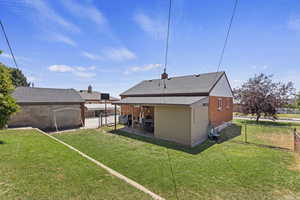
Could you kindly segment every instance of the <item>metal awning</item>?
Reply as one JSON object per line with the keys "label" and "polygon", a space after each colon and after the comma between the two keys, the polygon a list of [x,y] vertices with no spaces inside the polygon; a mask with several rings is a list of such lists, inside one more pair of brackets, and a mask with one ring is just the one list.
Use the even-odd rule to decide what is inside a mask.
{"label": "metal awning", "polygon": [[112,102],[112,104],[122,105],[125,104],[134,104],[153,105],[190,105],[198,102],[202,100],[205,102],[208,101],[208,96],[174,96],[170,97],[127,97],[125,98],[120,101]]}
{"label": "metal awning", "polygon": [[[99,110],[100,111],[104,111],[105,109],[105,104],[85,104],[85,106],[87,109],[87,110],[91,111],[95,111]],[[108,104],[106,106],[107,110],[112,110],[114,109],[114,105]]]}

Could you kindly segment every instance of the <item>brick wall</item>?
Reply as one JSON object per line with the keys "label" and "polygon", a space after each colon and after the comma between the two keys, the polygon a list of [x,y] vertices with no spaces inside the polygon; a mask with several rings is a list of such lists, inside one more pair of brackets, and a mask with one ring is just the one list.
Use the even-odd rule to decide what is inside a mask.
{"label": "brick wall", "polygon": [[[231,121],[233,117],[233,98],[231,97],[224,97],[210,96],[209,99],[209,119],[210,123],[214,126],[217,126],[225,122]],[[222,102],[222,106],[221,109],[218,109],[218,100],[219,98]]]}

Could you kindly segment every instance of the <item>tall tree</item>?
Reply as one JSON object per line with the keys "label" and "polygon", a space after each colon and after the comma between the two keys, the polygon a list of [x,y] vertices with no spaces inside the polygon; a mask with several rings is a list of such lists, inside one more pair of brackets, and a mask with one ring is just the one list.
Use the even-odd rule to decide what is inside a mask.
{"label": "tall tree", "polygon": [[0,128],[2,128],[6,125],[8,120],[11,115],[18,111],[19,108],[15,100],[11,95],[14,89],[14,87],[12,83],[11,76],[8,69],[2,64],[0,62]]}
{"label": "tall tree", "polygon": [[277,108],[281,107],[288,103],[289,98],[294,95],[295,90],[291,81],[285,84],[280,82],[274,82],[271,78],[273,77],[261,73],[250,79],[241,86],[240,88],[234,89],[235,98],[242,106],[242,112],[245,114],[249,114],[256,115],[257,123],[262,115],[266,116],[270,116],[277,120],[276,112],[277,114]]}
{"label": "tall tree", "polygon": [[9,71],[11,75],[12,82],[15,87],[21,87],[19,86],[29,87],[31,83],[27,82],[27,79],[21,70],[16,68],[9,68]]}

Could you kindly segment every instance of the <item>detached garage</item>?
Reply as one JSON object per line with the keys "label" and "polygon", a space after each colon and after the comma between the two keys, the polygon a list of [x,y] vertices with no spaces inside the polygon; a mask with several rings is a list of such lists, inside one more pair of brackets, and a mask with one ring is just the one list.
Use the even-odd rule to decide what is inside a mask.
{"label": "detached garage", "polygon": [[84,101],[78,93],[78,92],[73,89],[63,89],[41,88],[23,87],[19,87],[14,91],[13,95],[21,109],[19,112],[12,116],[8,123],[8,127],[24,127],[28,126],[42,129],[43,130],[59,130],[79,127],[84,126]]}

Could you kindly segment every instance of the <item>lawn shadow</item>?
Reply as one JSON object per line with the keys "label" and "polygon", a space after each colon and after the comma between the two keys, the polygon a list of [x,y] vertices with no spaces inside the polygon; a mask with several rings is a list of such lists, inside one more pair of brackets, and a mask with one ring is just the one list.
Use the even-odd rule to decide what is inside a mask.
{"label": "lawn shadow", "polygon": [[227,141],[232,139],[236,137],[241,135],[242,126],[234,124],[232,124],[232,125],[226,128],[221,131],[220,136],[218,139],[217,143],[220,144]]}
{"label": "lawn shadow", "polygon": [[[191,154],[197,154],[202,152],[206,150],[215,144],[216,144],[216,142],[208,139],[202,143],[194,147],[189,147],[185,146],[172,142],[152,137],[149,137],[126,132],[119,129],[116,131],[112,130],[107,132],[114,134],[117,134],[122,136],[141,141],[161,146],[171,149],[172,149],[185,152]],[[222,131],[221,138],[222,139],[217,142],[221,143],[231,139],[241,134],[241,126],[235,125],[231,125],[233,126],[228,127]]]}
{"label": "lawn shadow", "polygon": [[251,142],[237,141],[231,141],[238,144],[249,145],[260,147],[265,148],[274,149],[288,151],[292,151],[291,149],[283,147],[275,146],[264,144],[255,143]]}
{"label": "lawn shadow", "polygon": [[0,145],[3,144],[5,144],[5,142],[0,140]]}

